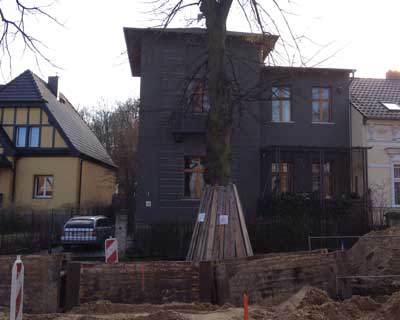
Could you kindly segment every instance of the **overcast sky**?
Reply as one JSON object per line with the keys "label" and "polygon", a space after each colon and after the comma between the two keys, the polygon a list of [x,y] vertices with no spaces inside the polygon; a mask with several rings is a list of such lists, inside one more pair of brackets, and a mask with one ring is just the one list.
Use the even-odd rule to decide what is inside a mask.
{"label": "overcast sky", "polygon": [[[127,58],[124,53],[126,49],[122,27],[147,27],[155,25],[154,15],[149,12],[151,5],[142,0],[58,0],[49,11],[65,24],[64,29],[45,19],[28,19],[28,26],[34,35],[45,43],[48,48],[45,53],[60,69],[40,60],[40,70],[32,55],[28,53],[23,54],[17,43],[13,48],[12,77],[16,76],[25,70],[30,69],[44,79],[49,75],[59,74],[61,90],[75,106],[86,107],[96,106],[100,99],[111,101],[139,97],[140,79],[131,76]],[[398,41],[400,1],[392,0],[300,0],[294,1],[280,0],[293,14],[288,15],[293,31],[298,35],[305,35],[319,45],[331,44],[322,50],[308,65],[312,66],[317,62],[325,61],[318,66],[357,69],[356,76],[383,78],[388,69],[400,69],[400,41]],[[232,12],[228,25],[230,30],[248,31],[248,27],[238,12]],[[321,48],[303,40],[301,43],[304,57],[311,57]],[[12,12],[15,0],[1,0],[0,4],[4,12]],[[3,63],[1,83],[9,80],[8,70]],[[177,21],[174,26],[184,26],[183,21]],[[43,3],[38,0],[32,2]],[[332,58],[324,60],[334,54]]]}

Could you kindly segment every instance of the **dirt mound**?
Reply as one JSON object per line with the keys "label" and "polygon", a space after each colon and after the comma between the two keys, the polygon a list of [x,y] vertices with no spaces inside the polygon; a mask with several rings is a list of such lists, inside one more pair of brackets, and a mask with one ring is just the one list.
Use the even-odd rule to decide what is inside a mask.
{"label": "dirt mound", "polygon": [[199,303],[186,304],[184,303],[176,303],[159,305],[147,304],[125,304],[113,303],[109,301],[100,300],[95,302],[85,303],[78,307],[73,309],[70,313],[73,314],[105,314],[128,313],[134,313],[138,314],[143,313],[147,314],[150,313],[155,313],[161,311],[175,311],[183,313],[187,312],[207,312],[214,311],[222,309],[226,309],[230,307],[229,305],[224,305],[222,307],[206,303],[203,304]]}
{"label": "dirt mound", "polygon": [[350,265],[349,271],[351,271],[355,274],[362,274],[366,275],[377,274],[387,274],[396,271],[400,273],[400,260],[398,256],[400,252],[400,227],[394,227],[383,230],[371,232],[360,238],[357,242],[351,249],[347,251],[347,258]]}
{"label": "dirt mound", "polygon": [[[375,320],[400,320],[400,292],[393,294],[385,303],[379,303],[368,297],[355,296],[350,299],[340,302],[331,300],[324,291],[311,287],[303,287],[299,292],[277,307],[268,307],[257,305],[250,305],[250,319],[257,320]],[[68,314],[38,315],[23,315],[28,320],[102,320],[106,319],[119,320],[216,320],[236,320],[243,319],[243,308],[233,308],[227,305],[221,307],[204,304],[181,304],[151,305],[137,305],[115,304],[108,301],[97,301],[99,302],[85,304]],[[7,320],[6,313],[3,318],[0,311],[0,320]]]}
{"label": "dirt mound", "polygon": [[384,318],[384,319],[391,320],[398,320],[400,317],[400,292],[396,292],[398,293],[393,294],[387,302],[382,309],[382,314]]}
{"label": "dirt mound", "polygon": [[291,297],[286,301],[282,303],[278,306],[278,310],[291,310],[300,309],[306,306],[322,305],[323,304],[332,301],[325,292],[319,289],[312,287],[304,286],[301,290]]}
{"label": "dirt mound", "polygon": [[355,296],[353,296],[353,297],[343,302],[344,304],[348,304],[354,307],[355,307],[362,312],[371,312],[376,311],[381,308],[381,304],[377,302],[369,297]]}
{"label": "dirt mound", "polygon": [[168,320],[185,320],[189,319],[180,314],[176,312],[172,311],[158,311],[160,312],[153,313],[146,316],[140,316],[135,318],[135,319],[140,320],[161,320],[159,319]]}
{"label": "dirt mound", "polygon": [[[290,298],[285,302],[278,306],[273,314],[266,318],[276,320],[303,320],[307,319],[314,320],[368,320],[364,317],[375,315],[371,319],[377,320],[382,312],[381,309],[382,305],[368,297],[355,296],[342,302],[336,302],[330,299],[324,291],[311,287],[303,287],[300,291]],[[398,306],[400,313],[400,292],[398,296],[393,296],[388,302],[387,307],[388,309],[390,304],[395,311]],[[386,314],[394,314],[394,311],[387,311]]]}
{"label": "dirt mound", "polygon": [[[388,229],[372,232],[362,237],[346,254],[347,265],[345,273],[348,275],[372,276],[379,275],[400,275],[400,227],[394,227]],[[352,279],[351,284],[354,294],[375,296],[382,295],[389,295],[400,290],[400,278],[390,277],[392,278],[382,278],[378,279],[374,278]]]}

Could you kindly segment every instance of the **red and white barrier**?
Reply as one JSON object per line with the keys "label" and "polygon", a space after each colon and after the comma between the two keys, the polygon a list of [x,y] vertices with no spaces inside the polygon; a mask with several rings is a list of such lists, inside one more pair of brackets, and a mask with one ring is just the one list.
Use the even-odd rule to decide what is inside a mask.
{"label": "red and white barrier", "polygon": [[10,320],[22,320],[23,308],[23,298],[24,276],[24,267],[22,262],[20,256],[19,255],[13,265],[12,272],[11,291],[10,310]]}
{"label": "red and white barrier", "polygon": [[105,240],[105,262],[108,264],[118,263],[118,244],[117,239],[113,238],[110,238]]}

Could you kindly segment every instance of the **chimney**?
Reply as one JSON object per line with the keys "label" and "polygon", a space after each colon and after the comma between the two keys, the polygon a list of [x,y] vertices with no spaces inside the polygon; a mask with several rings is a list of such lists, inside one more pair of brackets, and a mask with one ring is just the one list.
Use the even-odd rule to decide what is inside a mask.
{"label": "chimney", "polygon": [[386,79],[391,80],[400,80],[400,71],[392,70],[394,71],[390,70],[386,72]]}
{"label": "chimney", "polygon": [[58,76],[49,76],[48,79],[48,85],[52,93],[56,96],[57,100],[59,100],[59,86],[58,82],[59,78]]}

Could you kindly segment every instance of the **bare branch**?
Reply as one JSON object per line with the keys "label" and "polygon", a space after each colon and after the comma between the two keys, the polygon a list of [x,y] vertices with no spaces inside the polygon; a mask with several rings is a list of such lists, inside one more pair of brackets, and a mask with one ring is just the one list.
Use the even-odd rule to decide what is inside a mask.
{"label": "bare branch", "polygon": [[[45,61],[53,66],[58,68],[44,52],[43,50],[47,48],[43,42],[34,36],[31,32],[26,29],[26,25],[25,23],[28,16],[38,16],[43,17],[60,26],[64,25],[46,10],[53,5],[51,4],[40,6],[27,6],[20,0],[15,0],[15,5],[14,9],[18,14],[17,18],[14,19],[4,13],[4,8],[0,7],[0,69],[3,61],[8,61],[8,69],[11,76],[13,56],[11,53],[12,45],[19,40],[21,40],[23,45],[23,55],[28,51],[33,53],[38,66],[39,66],[39,58]],[[4,57],[8,57],[5,60]]]}

